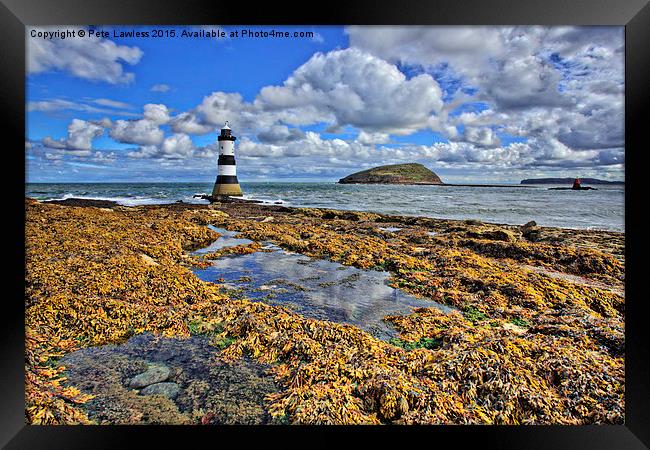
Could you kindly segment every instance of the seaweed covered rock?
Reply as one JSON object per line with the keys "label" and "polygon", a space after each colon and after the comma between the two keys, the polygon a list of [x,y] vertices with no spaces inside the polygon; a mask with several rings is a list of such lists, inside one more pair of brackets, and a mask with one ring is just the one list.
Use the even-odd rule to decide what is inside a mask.
{"label": "seaweed covered rock", "polygon": [[478,239],[482,239],[499,241],[512,242],[516,242],[519,238],[518,234],[510,230],[502,229],[486,229],[488,230],[472,231],[468,231],[466,234],[467,237]]}
{"label": "seaweed covered rock", "polygon": [[532,242],[537,242],[541,240],[543,236],[542,231],[535,221],[529,221],[520,228],[523,237],[528,240]]}

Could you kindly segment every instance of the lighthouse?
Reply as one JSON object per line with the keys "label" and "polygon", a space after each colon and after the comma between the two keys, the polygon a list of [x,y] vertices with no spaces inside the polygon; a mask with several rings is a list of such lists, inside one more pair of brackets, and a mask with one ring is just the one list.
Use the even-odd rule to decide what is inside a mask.
{"label": "lighthouse", "polygon": [[234,144],[236,137],[231,134],[231,130],[227,121],[222,129],[218,137],[219,147],[218,170],[218,175],[212,193],[212,198],[216,199],[220,196],[243,196],[236,174],[236,164],[234,154]]}

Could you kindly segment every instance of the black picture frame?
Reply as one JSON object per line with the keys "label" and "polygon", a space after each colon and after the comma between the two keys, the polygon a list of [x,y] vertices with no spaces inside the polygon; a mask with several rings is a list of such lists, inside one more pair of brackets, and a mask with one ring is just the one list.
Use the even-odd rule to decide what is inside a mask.
{"label": "black picture frame", "polygon": [[[352,433],[360,431],[357,427],[177,427],[95,426],[29,426],[24,423],[24,305],[19,302],[24,290],[24,200],[19,192],[25,181],[25,160],[18,150],[25,145],[25,25],[124,24],[308,24],[313,25],[398,24],[459,25],[625,25],[626,50],[625,97],[626,131],[625,198],[626,249],[626,388],[625,425],[555,426],[513,426],[362,427],[361,431],[383,440],[390,438],[405,444],[418,445],[410,433],[429,434],[424,442],[434,446],[466,444],[479,445],[483,448],[553,449],[641,449],[650,444],[650,414],[648,406],[650,377],[647,327],[644,312],[647,298],[641,285],[643,277],[643,244],[649,234],[644,229],[642,156],[647,146],[643,128],[649,103],[650,6],[646,0],[577,0],[489,0],[402,1],[374,0],[353,1],[330,0],[321,5],[237,2],[218,0],[161,1],[95,0],[0,0],[0,46],[3,72],[0,87],[3,122],[5,126],[5,157],[12,155],[17,159],[4,168],[3,179],[7,186],[4,202],[9,211],[6,218],[16,234],[5,246],[8,259],[6,286],[11,287],[4,296],[0,348],[0,444],[8,448],[123,448],[137,442],[159,447],[178,442],[190,443],[192,438],[202,437],[216,445],[224,443],[222,433],[236,434],[243,440],[257,434],[276,437],[279,444],[291,444],[293,433],[304,433],[299,445],[310,445],[319,435],[337,432]],[[15,254],[23,264],[12,262]]]}

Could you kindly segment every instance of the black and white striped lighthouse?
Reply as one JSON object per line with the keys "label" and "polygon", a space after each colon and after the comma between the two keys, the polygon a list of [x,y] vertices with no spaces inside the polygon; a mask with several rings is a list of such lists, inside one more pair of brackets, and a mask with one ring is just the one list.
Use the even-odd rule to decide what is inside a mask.
{"label": "black and white striped lighthouse", "polygon": [[220,196],[243,196],[236,174],[236,165],[234,153],[234,142],[237,138],[231,134],[231,130],[227,120],[218,137],[219,147],[218,170],[218,175],[212,193],[213,198]]}

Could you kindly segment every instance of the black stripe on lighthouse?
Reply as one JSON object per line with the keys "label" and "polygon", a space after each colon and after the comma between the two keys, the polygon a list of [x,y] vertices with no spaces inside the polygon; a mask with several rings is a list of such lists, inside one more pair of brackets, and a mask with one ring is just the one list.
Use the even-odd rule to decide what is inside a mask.
{"label": "black stripe on lighthouse", "polygon": [[234,155],[219,155],[218,160],[218,165],[236,165],[235,159]]}
{"label": "black stripe on lighthouse", "polygon": [[236,175],[235,176],[231,175],[218,175],[217,178],[216,183],[217,185],[222,184],[239,184]]}

